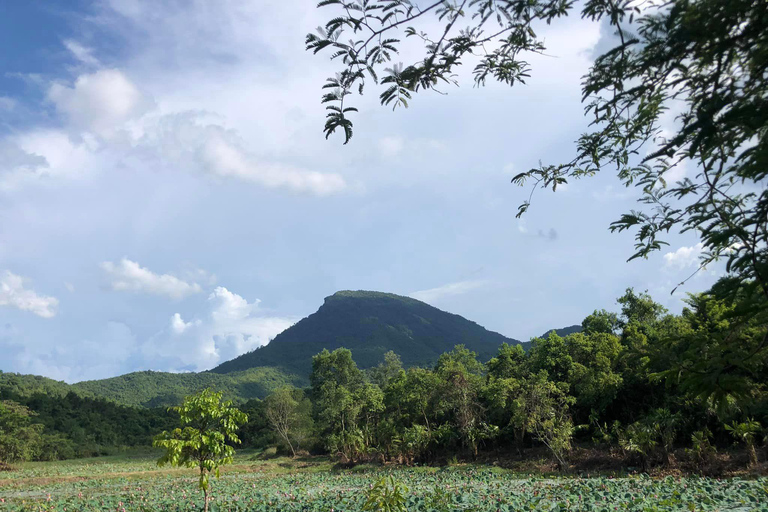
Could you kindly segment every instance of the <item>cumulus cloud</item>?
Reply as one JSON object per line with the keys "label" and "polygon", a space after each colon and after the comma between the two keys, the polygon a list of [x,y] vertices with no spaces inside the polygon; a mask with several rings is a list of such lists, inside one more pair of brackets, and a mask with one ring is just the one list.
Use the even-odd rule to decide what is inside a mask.
{"label": "cumulus cloud", "polygon": [[697,265],[703,249],[703,245],[701,242],[689,247],[684,246],[674,251],[664,254],[665,267],[680,270]]}
{"label": "cumulus cloud", "polygon": [[127,291],[164,296],[177,300],[202,291],[201,286],[195,282],[190,283],[169,274],[159,275],[141,266],[136,262],[123,258],[119,263],[104,262],[100,265],[103,271],[109,276],[111,288],[116,291]]}
{"label": "cumulus cloud", "polygon": [[53,318],[56,314],[59,300],[50,296],[38,295],[35,291],[25,288],[23,278],[9,271],[5,271],[0,278],[0,306],[14,307],[23,311],[27,311],[44,318]]}
{"label": "cumulus cloud", "polygon": [[207,302],[208,311],[204,317],[185,322],[179,313],[173,314],[170,324],[171,337],[162,332],[143,346],[144,358],[163,361],[165,366],[181,370],[205,370],[225,361],[264,345],[295,322],[294,318],[270,315],[259,308],[259,300],[249,303],[246,299],[224,287],[217,287],[209,296]]}
{"label": "cumulus cloud", "polygon": [[485,280],[467,280],[458,282],[451,283],[435,288],[414,292],[410,294],[411,297],[425,302],[437,301],[444,298],[453,296],[462,295],[486,287],[489,283]]}
{"label": "cumulus cloud", "polygon": [[179,313],[175,313],[171,319],[171,329],[174,334],[182,334],[190,328],[201,324],[200,320],[197,320],[189,322],[184,322],[184,321]]}
{"label": "cumulus cloud", "polygon": [[59,112],[66,116],[74,128],[91,132],[102,137],[110,137],[128,121],[140,117],[152,107],[152,103],[124,73],[117,69],[103,69],[90,74],[84,74],[78,77],[72,87],[59,83],[53,83],[48,92],[48,97],[54,104]]}

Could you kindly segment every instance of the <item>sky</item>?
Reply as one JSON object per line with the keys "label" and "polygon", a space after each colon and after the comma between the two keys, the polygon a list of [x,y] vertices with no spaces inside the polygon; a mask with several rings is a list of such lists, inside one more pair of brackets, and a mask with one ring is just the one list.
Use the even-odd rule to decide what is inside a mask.
{"label": "sky", "polygon": [[[525,86],[473,88],[468,68],[459,75],[461,86],[416,96],[408,109],[382,108],[372,87],[359,99],[354,139],[346,146],[339,135],[325,140],[321,85],[338,69],[326,56],[304,52],[304,37],[332,13],[316,9],[315,0],[29,0],[0,2],[0,370],[41,375],[70,382],[114,376],[138,370],[201,371],[263,345],[288,326],[318,309],[325,297],[339,290],[376,290],[412,296],[515,339],[526,340],[551,328],[576,324],[595,309],[617,310],[615,301],[628,286],[647,291],[673,312],[679,312],[686,293],[705,290],[719,272],[702,272],[671,296],[672,288],[696,269],[701,248],[694,236],[669,235],[670,246],[646,260],[626,262],[633,252],[633,233],[611,234],[607,226],[635,204],[636,190],[624,188],[610,172],[551,191],[537,191],[530,211],[519,221],[514,215],[529,191],[509,183],[512,176],[539,164],[571,160],[575,140],[586,128],[579,83],[597,53],[614,37],[605,27],[573,16],[540,29],[548,52],[528,57],[534,72]],[[690,171],[683,166],[674,171],[679,179]]]}

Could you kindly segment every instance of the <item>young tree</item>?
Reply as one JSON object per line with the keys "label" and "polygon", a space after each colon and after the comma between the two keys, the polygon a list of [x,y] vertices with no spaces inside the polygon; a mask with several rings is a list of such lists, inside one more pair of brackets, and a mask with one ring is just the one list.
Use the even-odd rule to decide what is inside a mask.
{"label": "young tree", "polygon": [[209,478],[211,474],[218,478],[221,466],[232,463],[235,449],[227,443],[241,443],[236,433],[239,426],[247,422],[247,415],[232,406],[232,401],[222,401],[222,393],[206,389],[197,394],[186,397],[180,406],[170,408],[178,413],[181,421],[182,428],[177,428],[170,432],[164,431],[155,438],[153,445],[166,449],[165,453],[158,461],[159,466],[170,464],[175,466],[198,467],[200,472],[199,487],[204,492],[204,512],[208,511],[210,496]]}
{"label": "young tree", "polygon": [[545,445],[554,455],[561,470],[567,468],[566,455],[570,450],[574,426],[569,414],[569,406],[576,402],[573,397],[568,396],[563,384],[558,385],[548,379],[545,371],[541,371],[530,379],[527,384],[525,404],[525,412],[526,426],[536,439]]}
{"label": "young tree", "polygon": [[304,395],[303,391],[287,387],[283,387],[275,391],[265,399],[265,414],[272,428],[288,446],[293,456],[296,457],[296,451],[300,448],[302,440],[308,437],[308,430],[311,430],[311,405]]}

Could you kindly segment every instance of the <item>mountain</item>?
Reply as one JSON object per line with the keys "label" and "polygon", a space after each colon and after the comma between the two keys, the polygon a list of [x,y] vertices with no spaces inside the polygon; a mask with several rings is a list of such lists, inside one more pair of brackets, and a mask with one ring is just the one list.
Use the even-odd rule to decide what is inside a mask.
{"label": "mountain", "polygon": [[73,385],[39,376],[0,372],[0,398],[7,396],[30,398],[36,395],[62,398],[71,392],[85,399],[103,398],[124,406],[152,408],[170,406],[179,404],[185,396],[193,394],[209,386],[224,393],[224,398],[239,403],[255,398],[263,398],[276,388],[287,385],[300,386],[306,385],[307,377],[287,374],[275,368],[262,367],[226,374],[220,374],[207,372],[193,373],[174,373],[147,371],[135,372],[111,378],[79,382]]}
{"label": "mountain", "polygon": [[290,374],[306,376],[311,372],[311,357],[325,349],[332,350],[342,347],[350,349],[359,367],[368,368],[382,362],[384,353],[391,350],[400,355],[404,366],[432,365],[442,353],[450,350],[459,343],[478,353],[480,360],[485,361],[494,356],[502,343],[516,344],[520,342],[486,329],[458,315],[448,313],[415,299],[393,294],[369,291],[340,291],[326,298],[318,310],[278,335],[267,345],[219,365],[210,371],[223,374],[264,366],[278,368]]}
{"label": "mountain", "polygon": [[578,333],[582,331],[581,325],[578,324],[558,329],[552,329],[544,333],[540,338],[547,338],[552,332],[556,333],[559,337],[564,337],[570,334]]}
{"label": "mountain", "polygon": [[227,374],[221,374],[208,372],[192,373],[176,373],[145,371],[132,373],[107,379],[80,382],[72,385],[74,392],[107,398],[123,405],[147,407],[161,407],[180,404],[184,397],[210,387],[224,392],[224,398],[236,402],[243,402],[253,398],[263,398],[276,388],[287,385],[299,386],[306,385],[306,377],[288,374],[278,369],[267,367],[260,367]]}
{"label": "mountain", "polygon": [[480,360],[485,362],[494,356],[502,343],[516,344],[520,342],[488,330],[458,315],[445,312],[415,299],[386,293],[365,291],[340,291],[327,298],[317,312],[307,317],[277,336],[266,346],[226,362],[210,371],[197,373],[137,372],[111,378],[69,384],[42,377],[0,372],[0,397],[4,394],[29,397],[38,394],[60,398],[71,392],[85,399],[103,398],[124,406],[153,408],[178,404],[183,397],[209,386],[222,391],[227,399],[240,403],[252,398],[262,398],[278,387],[288,384],[301,387],[308,385],[312,357],[324,349],[349,348],[359,367],[368,368],[381,363],[385,352],[391,350],[399,354],[404,366],[433,365],[441,354],[461,343],[478,353]]}

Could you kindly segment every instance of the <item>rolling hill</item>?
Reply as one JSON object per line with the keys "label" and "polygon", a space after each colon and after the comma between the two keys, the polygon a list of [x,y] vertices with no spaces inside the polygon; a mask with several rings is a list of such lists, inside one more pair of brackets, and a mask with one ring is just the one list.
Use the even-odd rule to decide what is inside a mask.
{"label": "rolling hill", "polygon": [[217,366],[212,372],[224,374],[264,366],[279,368],[288,373],[306,376],[311,372],[311,357],[325,349],[332,350],[342,347],[350,349],[359,367],[368,369],[382,361],[384,353],[391,350],[400,355],[404,366],[432,365],[442,353],[452,349],[457,344],[463,344],[477,353],[482,362],[490,359],[502,343],[516,344],[520,342],[489,330],[458,315],[448,313],[415,299],[388,293],[368,291],[340,291],[326,298],[318,310],[278,335],[267,345]]}

